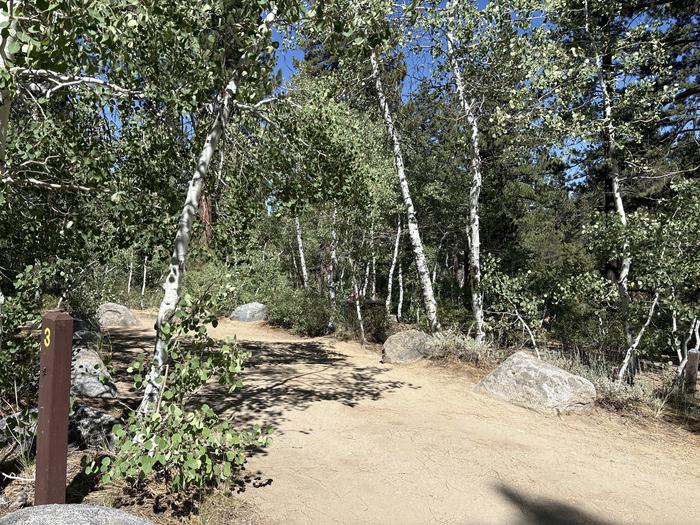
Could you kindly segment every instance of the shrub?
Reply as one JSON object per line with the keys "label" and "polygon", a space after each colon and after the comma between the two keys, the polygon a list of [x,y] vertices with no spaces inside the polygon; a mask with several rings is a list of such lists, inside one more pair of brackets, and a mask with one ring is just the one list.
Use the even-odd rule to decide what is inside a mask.
{"label": "shrub", "polygon": [[48,268],[27,266],[24,271],[18,274],[14,282],[14,292],[12,296],[7,297],[0,316],[0,418],[4,418],[0,427],[0,460],[4,461],[11,457],[18,451],[23,454],[27,451],[34,435],[36,414],[33,408],[38,390],[39,370],[39,340],[33,329],[40,321],[38,298],[36,292],[43,278],[49,273]]}
{"label": "shrub", "polygon": [[[137,488],[150,479],[166,483],[172,492],[183,492],[194,486],[209,486],[230,479],[238,468],[245,463],[245,448],[251,445],[264,446],[268,444],[268,433],[257,427],[250,430],[239,431],[233,428],[228,417],[221,417],[199,399],[200,389],[212,379],[231,391],[241,385],[238,376],[249,353],[241,351],[237,345],[215,341],[207,335],[206,324],[217,325],[213,307],[219,300],[206,295],[195,300],[187,294],[181,301],[173,321],[162,326],[162,331],[168,337],[167,350],[171,360],[164,375],[161,399],[152,413],[143,415],[132,412],[124,425],[116,425],[113,430],[116,438],[117,450],[116,455],[95,460],[86,466],[86,473],[102,472],[104,482],[120,479],[124,480],[133,488]],[[137,389],[145,384],[146,370],[145,362],[141,358],[130,366]]]}
{"label": "shrub", "polygon": [[329,333],[329,324],[332,312],[327,300],[322,294],[311,290],[298,290],[287,288],[278,292],[275,296],[268,299],[268,319],[271,324],[287,328],[297,334],[314,337]]}
{"label": "shrub", "polygon": [[494,366],[500,359],[504,358],[507,353],[506,351],[498,351],[493,347],[485,343],[480,343],[458,331],[454,330],[445,330],[436,334],[431,338],[430,345],[430,357],[436,359],[454,359],[485,367]]}
{"label": "shrub", "polygon": [[654,408],[660,401],[657,389],[650,384],[642,381],[636,381],[633,385],[618,381],[612,377],[610,364],[601,359],[593,360],[584,364],[577,358],[566,358],[556,354],[542,353],[543,359],[559,367],[589,380],[595,386],[597,395],[597,403],[604,407],[618,410],[627,409],[637,405],[647,405]]}
{"label": "shrub", "polygon": [[[366,340],[370,342],[383,343],[388,336],[389,326],[389,321],[386,312],[385,304],[381,301],[365,300],[361,300],[361,311],[363,322],[363,326]],[[344,317],[339,317],[333,321],[340,325],[344,332],[351,334],[353,338],[360,339],[361,333],[357,316],[355,301],[349,300],[345,302]]]}
{"label": "shrub", "polygon": [[184,292],[194,297],[209,296],[213,298],[214,302],[211,306],[218,313],[222,315],[228,315],[236,305],[236,295],[233,284],[234,280],[232,271],[225,263],[213,258],[206,261],[192,264],[187,271],[184,284]]}

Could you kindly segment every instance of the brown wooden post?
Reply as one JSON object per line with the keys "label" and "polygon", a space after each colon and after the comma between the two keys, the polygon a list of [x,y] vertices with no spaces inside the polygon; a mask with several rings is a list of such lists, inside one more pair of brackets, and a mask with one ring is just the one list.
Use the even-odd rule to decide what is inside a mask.
{"label": "brown wooden post", "polygon": [[37,448],[35,483],[35,505],[65,503],[70,382],[73,328],[73,320],[68,314],[61,312],[49,312],[43,318],[41,340]]}
{"label": "brown wooden post", "polygon": [[695,392],[697,383],[698,369],[700,354],[697,350],[689,350],[687,357],[687,361],[685,369],[685,376],[686,390],[690,392]]}

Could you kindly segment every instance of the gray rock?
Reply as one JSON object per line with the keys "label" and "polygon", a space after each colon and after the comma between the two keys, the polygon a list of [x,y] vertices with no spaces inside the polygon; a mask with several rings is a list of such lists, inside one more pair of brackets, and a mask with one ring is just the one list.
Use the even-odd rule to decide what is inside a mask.
{"label": "gray rock", "polygon": [[97,313],[98,321],[101,328],[118,327],[126,327],[133,326],[138,324],[131,311],[125,306],[114,303],[106,303],[98,306]]}
{"label": "gray rock", "polygon": [[4,517],[0,518],[0,525],[153,525],[153,523],[114,508],[80,504],[60,505],[56,504],[30,507],[19,510]]}
{"label": "gray rock", "polygon": [[386,363],[396,363],[413,361],[425,357],[429,350],[430,336],[420,331],[411,329],[399,332],[389,337],[383,344],[382,357],[382,361]]}
{"label": "gray rock", "polygon": [[585,413],[591,411],[596,399],[596,391],[594,385],[585,378],[577,376],[524,352],[517,352],[505,361],[479,383],[478,388],[494,396],[520,406],[533,409],[540,412],[553,414],[566,413]]}
{"label": "gray rock", "polygon": [[74,412],[70,420],[69,431],[69,437],[71,442],[83,447],[105,449],[114,449],[114,436],[112,433],[112,427],[120,421],[116,417],[94,408],[80,405],[73,408]]}
{"label": "gray rock", "polygon": [[244,322],[255,321],[262,321],[267,319],[267,315],[268,313],[266,305],[257,302],[253,302],[236,307],[230,316],[230,320],[246,321]]}
{"label": "gray rock", "polygon": [[86,346],[97,345],[101,337],[100,332],[95,330],[80,330],[74,331],[73,338],[73,346]]}
{"label": "gray rock", "polygon": [[115,398],[117,393],[116,387],[105,365],[96,350],[92,348],[78,348],[73,357],[71,375],[71,392],[78,397],[103,398]]}

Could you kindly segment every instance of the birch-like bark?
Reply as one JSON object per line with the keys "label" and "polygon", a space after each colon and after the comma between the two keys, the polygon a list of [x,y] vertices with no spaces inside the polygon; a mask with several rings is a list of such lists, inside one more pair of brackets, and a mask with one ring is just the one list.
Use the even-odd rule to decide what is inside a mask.
{"label": "birch-like bark", "polygon": [[400,321],[402,316],[402,312],[404,293],[403,278],[402,265],[399,261],[398,274],[399,294],[397,308],[397,321]]}
{"label": "birch-like bark", "polygon": [[390,314],[391,309],[392,297],[393,278],[397,262],[400,244],[401,230],[401,220],[399,216],[398,222],[396,239],[395,241],[393,254],[389,271],[388,278],[387,292],[386,303],[385,303],[387,314]]}
{"label": "birch-like bark", "polygon": [[[632,347],[634,343],[629,320],[629,309],[631,301],[628,285],[628,279],[632,261],[629,241],[626,234],[627,224],[627,217],[621,190],[620,171],[617,158],[618,152],[615,127],[612,116],[613,107],[609,89],[605,76],[603,57],[590,30],[588,7],[588,0],[584,0],[585,16],[585,29],[590,38],[594,51],[596,64],[598,72],[598,81],[601,92],[605,122],[605,130],[603,135],[605,154],[610,171],[611,190],[615,211],[623,228],[622,260],[617,281],[623,318],[623,326],[628,349]],[[627,367],[627,363],[623,362],[621,369]]]}
{"label": "birch-like bark", "polygon": [[376,250],[374,240],[374,217],[372,217],[370,237],[371,261],[371,299],[372,301],[376,300]]}
{"label": "birch-like bark", "polygon": [[127,296],[131,295],[130,294],[131,285],[133,273],[133,253],[130,258],[129,271],[128,275],[127,288]]}
{"label": "birch-like bark", "polygon": [[361,338],[361,343],[364,345],[366,342],[365,332],[364,327],[362,315],[360,298],[356,276],[355,265],[354,261],[350,258],[351,272],[351,276],[356,310],[356,314],[360,330]]}
{"label": "birch-like bark", "polygon": [[144,307],[144,298],[146,285],[147,271],[147,263],[148,257],[146,256],[144,257],[143,270],[143,275],[141,291],[140,305],[142,310]]}
{"label": "birch-like bark", "polygon": [[438,332],[440,328],[433,288],[421,238],[415,210],[405,172],[403,157],[399,135],[395,128],[388,102],[385,95],[376,56],[374,51],[370,57],[372,68],[372,74],[375,84],[381,109],[389,137],[392,143],[395,165],[407,216],[407,227],[412,246],[422,292],[424,305],[428,319],[431,332]]}
{"label": "birch-like bark", "polygon": [[677,312],[675,306],[675,289],[672,285],[671,290],[671,300],[673,305],[672,310],[672,322],[671,343],[672,347],[677,354],[679,364],[682,362],[684,357],[681,346],[681,342],[678,336],[678,331]]}
{"label": "birch-like bark", "polygon": [[687,336],[683,342],[681,349],[682,355],[677,371],[677,375],[682,375],[686,366],[688,357],[688,345],[693,337],[694,334],[696,340],[695,349],[696,351],[700,349],[700,320],[694,318],[691,323]]}
{"label": "birch-like bark", "polygon": [[459,65],[454,52],[453,37],[452,32],[447,32],[447,43],[448,55],[454,77],[461,108],[470,127],[471,153],[471,173],[472,177],[469,198],[469,224],[468,228],[470,257],[469,271],[471,291],[471,300],[476,332],[476,342],[482,342],[485,336],[484,331],[483,293],[481,282],[480,251],[480,224],[479,201],[482,183],[482,163],[480,152],[478,120],[476,114],[476,100],[467,101],[466,95]]}
{"label": "birch-like bark", "polygon": [[652,319],[659,297],[658,291],[655,295],[646,320],[644,324],[641,328],[636,337],[628,348],[618,374],[618,380],[622,381],[626,375],[629,364],[637,349],[644,334]]}
{"label": "birch-like bark", "polygon": [[302,236],[302,228],[299,219],[296,215],[294,218],[299,259],[300,269],[301,267],[302,283],[304,288],[307,289],[308,287],[308,272],[306,264]]}
{"label": "birch-like bark", "polygon": [[[0,173],[5,172],[7,132],[12,102],[12,95],[11,91],[7,89],[0,90]],[[16,38],[9,33],[15,34],[16,26],[15,20],[10,18],[10,13],[4,11],[0,13],[0,24],[3,27],[9,26],[8,36],[3,38],[0,44],[0,69],[9,70],[12,66],[14,62],[14,55],[8,51]]]}
{"label": "birch-like bark", "polygon": [[0,352],[2,352],[3,337],[4,333],[3,331],[4,321],[4,309],[5,297],[0,289]]}
{"label": "birch-like bark", "polygon": [[448,234],[446,231],[442,236],[440,240],[436,251],[434,265],[433,263],[432,278],[433,285],[434,287],[436,282],[437,276],[437,272],[439,264],[439,255],[443,245],[444,241]]}
{"label": "birch-like bark", "polygon": [[[337,302],[337,290],[335,277],[338,265],[337,254],[337,240],[336,223],[337,209],[334,205],[331,232],[330,270],[327,277],[328,281],[327,283],[330,303],[333,314],[336,312]],[[332,318],[330,322],[331,328],[333,324]]]}
{"label": "birch-like bark", "polygon": [[366,264],[365,270],[365,274],[361,294],[362,298],[365,298],[367,293],[367,289],[369,284],[370,276],[371,263],[368,261]]}
{"label": "birch-like bark", "polygon": [[223,133],[230,116],[232,99],[236,92],[236,82],[231,79],[219,101],[219,110],[207,136],[195,170],[189,183],[184,205],[177,228],[169,272],[163,285],[164,293],[156,321],[157,336],[152,365],[146,380],[143,398],[138,413],[145,414],[150,412],[159,400],[163,373],[168,360],[167,349],[168,338],[161,329],[164,324],[171,321],[178,305],[180,298],[182,280],[192,232],[193,223],[201,197],[204,180],[207,174],[219,140]]}

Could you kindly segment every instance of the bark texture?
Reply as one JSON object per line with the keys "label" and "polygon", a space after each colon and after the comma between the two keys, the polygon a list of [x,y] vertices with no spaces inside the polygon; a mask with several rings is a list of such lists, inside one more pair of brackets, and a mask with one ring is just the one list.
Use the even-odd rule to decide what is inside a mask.
{"label": "bark texture", "polygon": [[158,313],[156,324],[157,336],[152,365],[147,378],[142,401],[138,412],[145,414],[151,412],[160,398],[161,380],[168,360],[167,349],[168,338],[162,333],[161,327],[172,320],[180,299],[182,280],[191,237],[193,224],[202,193],[203,184],[219,141],[229,120],[233,98],[236,92],[236,82],[232,79],[226,87],[220,99],[217,115],[209,131],[194,172],[188,184],[188,189],[178,225],[169,271],[163,286],[164,294]]}
{"label": "bark texture", "polygon": [[396,267],[399,252],[401,232],[402,228],[401,224],[401,220],[399,217],[398,221],[397,232],[392,259],[389,271],[388,278],[387,292],[386,303],[385,302],[387,314],[390,314],[391,308],[392,298],[393,278]]}
{"label": "bark texture", "polygon": [[[5,172],[7,131],[12,101],[12,95],[9,89],[0,91],[0,173]],[[0,68],[5,69],[12,68],[14,57],[8,50],[15,39],[14,36],[8,36],[2,39],[2,45],[0,48]],[[0,23],[4,28],[9,21],[10,25],[10,29],[15,29],[16,22],[9,20],[8,12],[0,12]]]}
{"label": "bark texture", "polygon": [[378,64],[375,53],[371,54],[372,74],[378,96],[380,108],[382,112],[386,128],[392,144],[395,164],[407,217],[407,227],[413,251],[422,292],[424,306],[431,331],[438,332],[440,328],[437,312],[437,308],[428,266],[420,234],[416,213],[411,196],[408,181],[406,176],[400,139],[396,129],[388,102],[386,98]]}
{"label": "bark texture", "polygon": [[469,271],[471,291],[471,300],[476,332],[476,341],[481,342],[484,338],[484,327],[483,294],[481,282],[480,249],[480,224],[479,201],[482,184],[482,162],[480,152],[478,120],[476,113],[477,100],[473,99],[468,101],[466,95],[460,68],[454,52],[453,35],[448,31],[447,36],[448,55],[455,82],[460,105],[470,129],[471,153],[471,184],[470,189],[468,227],[470,258]]}
{"label": "bark texture", "polygon": [[302,235],[302,230],[300,222],[298,217],[294,217],[295,224],[296,238],[297,242],[298,252],[300,263],[303,287],[306,289],[308,288],[308,270],[306,265],[304,249]]}

